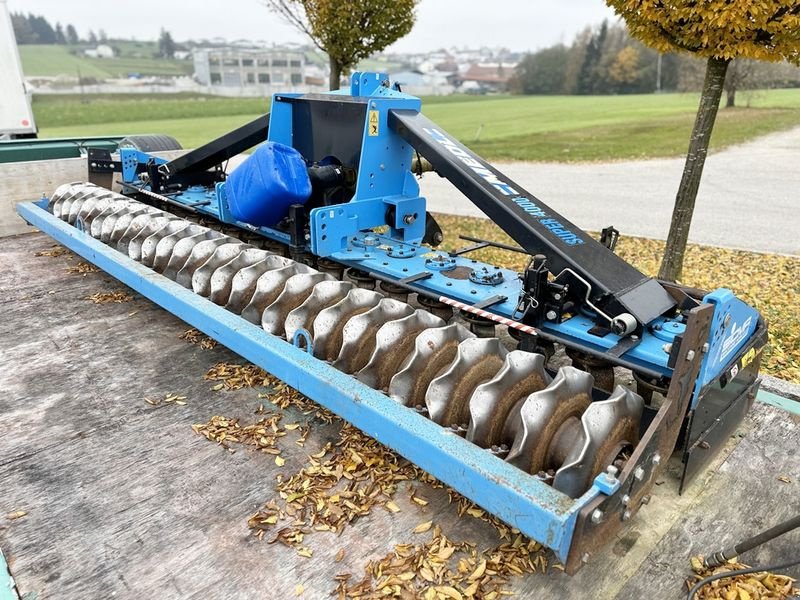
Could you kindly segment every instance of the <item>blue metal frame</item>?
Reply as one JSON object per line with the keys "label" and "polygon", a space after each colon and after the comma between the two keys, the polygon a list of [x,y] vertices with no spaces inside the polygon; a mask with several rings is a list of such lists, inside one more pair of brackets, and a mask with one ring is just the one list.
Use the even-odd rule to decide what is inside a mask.
{"label": "blue metal frame", "polygon": [[305,350],[283,341],[129,258],[49,213],[45,201],[17,204],[17,211],[24,220],[197,329],[212,337],[246,359],[258,365],[392,449],[525,534],[551,548],[563,563],[567,559],[579,511],[600,495],[613,493],[618,488],[601,473],[590,490],[578,499],[571,498],[445,429],[314,357]]}
{"label": "blue metal frame", "polygon": [[[421,111],[421,99],[390,88],[387,73],[353,73],[350,88],[328,93],[333,96],[347,96],[365,104],[365,120],[354,196],[349,202],[311,210],[308,249],[315,255],[330,258],[347,266],[397,280],[428,271],[432,276],[414,283],[417,287],[437,296],[444,296],[471,305],[493,296],[506,298],[484,309],[501,317],[518,320],[517,304],[523,285],[516,272],[481,263],[462,256],[452,258],[453,268],[464,267],[502,274],[502,281],[493,285],[448,276],[448,272],[426,264],[426,259],[443,255],[419,244],[424,234],[426,202],[419,194],[419,185],[410,170],[413,148],[387,125],[390,109]],[[708,295],[704,301],[715,304],[716,310],[709,346],[694,393],[693,404],[697,404],[701,388],[724,372],[729,357],[734,356],[755,330],[758,320],[758,313],[727,290],[720,289]],[[673,370],[669,365],[669,346],[686,328],[681,320],[660,317],[647,325],[640,342],[623,354],[629,365],[670,378]],[[200,187],[190,188],[172,198],[218,219],[283,243],[290,243],[290,237],[286,232],[266,227],[258,227],[235,220],[228,210],[224,183],[218,183],[213,190]],[[543,322],[540,329],[578,347],[604,353],[616,346],[622,338],[612,333],[600,337],[591,333],[597,320],[593,314],[576,314],[561,323]],[[300,94],[275,94],[270,115],[269,141],[292,145],[294,129],[292,103]],[[122,149],[123,180],[130,183],[136,181],[136,164],[152,159],[146,153]],[[371,229],[385,225],[389,228],[384,234],[375,234]],[[394,221],[386,222],[389,207],[394,207]],[[364,244],[365,235],[378,243]],[[417,215],[411,222],[403,221],[409,215]]]}
{"label": "blue metal frame", "polygon": [[133,148],[120,148],[119,153],[122,166],[122,180],[127,183],[132,183],[138,178],[137,168],[139,164],[146,164],[151,160],[160,165],[169,162],[165,159],[151,155]]}
{"label": "blue metal frame", "polygon": [[698,402],[700,393],[703,387],[714,380],[738,358],[739,350],[749,341],[759,324],[759,313],[753,308],[741,301],[729,289],[721,288],[706,295],[702,302],[715,305],[715,311],[710,331],[709,347],[697,378],[692,406],[694,408]]}

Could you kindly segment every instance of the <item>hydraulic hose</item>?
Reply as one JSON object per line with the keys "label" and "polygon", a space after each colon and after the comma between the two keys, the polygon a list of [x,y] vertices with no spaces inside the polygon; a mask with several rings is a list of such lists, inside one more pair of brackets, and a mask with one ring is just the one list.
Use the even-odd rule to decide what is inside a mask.
{"label": "hydraulic hose", "polygon": [[727,561],[788,532],[800,527],[800,513],[792,518],[756,535],[730,547],[722,551],[713,553],[705,559],[705,566],[712,568],[722,565]]}

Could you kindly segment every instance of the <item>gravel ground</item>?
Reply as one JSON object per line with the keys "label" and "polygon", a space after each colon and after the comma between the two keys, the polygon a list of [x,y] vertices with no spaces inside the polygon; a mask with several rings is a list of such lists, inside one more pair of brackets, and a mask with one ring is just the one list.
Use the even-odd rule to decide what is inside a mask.
{"label": "gravel ground", "polygon": [[[696,243],[765,252],[800,254],[800,218],[796,213],[800,196],[800,127],[789,131],[774,134],[710,155],[706,162],[689,239]],[[672,158],[598,163],[494,163],[502,172],[554,209],[582,228],[595,231],[612,224],[624,234],[665,239],[668,231],[672,207],[684,164],[684,158]],[[431,211],[459,215],[484,216],[447,181],[429,173],[424,176],[420,186]]]}

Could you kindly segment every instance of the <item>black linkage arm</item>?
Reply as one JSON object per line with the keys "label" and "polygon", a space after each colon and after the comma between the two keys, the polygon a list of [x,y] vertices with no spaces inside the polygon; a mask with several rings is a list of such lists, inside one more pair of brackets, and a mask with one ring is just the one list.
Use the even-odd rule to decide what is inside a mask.
{"label": "black linkage arm", "polygon": [[614,317],[628,313],[641,325],[646,325],[675,306],[675,301],[657,281],[646,276],[543,203],[450,136],[434,123],[416,111],[395,109],[389,111],[389,125],[427,160],[439,174],[447,179],[531,255],[545,255],[550,271],[556,275],[563,273],[563,280],[571,282],[571,293],[581,296],[582,304],[586,305],[587,284],[591,286],[589,308],[599,309]]}
{"label": "black linkage arm", "polygon": [[179,191],[193,185],[209,187],[225,179],[226,175],[222,166],[227,160],[267,139],[269,115],[264,115],[169,162],[159,165],[152,161],[146,167],[152,191],[159,193],[169,193]]}
{"label": "black linkage arm", "polygon": [[164,175],[171,176],[193,172],[204,171],[221,164],[236,155],[266,140],[268,132],[269,114],[266,114],[169,162],[161,166],[160,170]]}

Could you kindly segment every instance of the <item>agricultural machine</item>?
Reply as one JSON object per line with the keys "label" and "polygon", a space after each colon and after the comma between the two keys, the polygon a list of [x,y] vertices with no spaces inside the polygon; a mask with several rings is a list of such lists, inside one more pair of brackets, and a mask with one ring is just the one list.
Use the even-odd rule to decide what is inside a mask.
{"label": "agricultural machine", "polygon": [[[269,114],[171,161],[149,152],[173,147],[165,137],[129,139],[114,153],[102,148],[88,151],[90,181],[62,185],[48,198],[17,206],[25,220],[171,312],[347,420],[519,530],[552,549],[571,573],[585,563],[650,500],[655,482],[670,458],[681,467],[680,489],[718,452],[754,401],[767,327],[759,313],[725,289],[706,292],[647,277],[613,252],[618,233],[609,227],[598,242],[458,142],[420,112],[421,102],[378,73],[354,73],[350,88],[324,94],[275,94]],[[444,236],[421,196],[417,178],[425,170],[446,178],[518,244],[511,246],[480,239],[450,252],[437,250]],[[527,266],[520,272],[471,259],[472,251],[499,245],[527,255]],[[229,159],[256,145],[255,151],[229,175],[224,167]]]}

